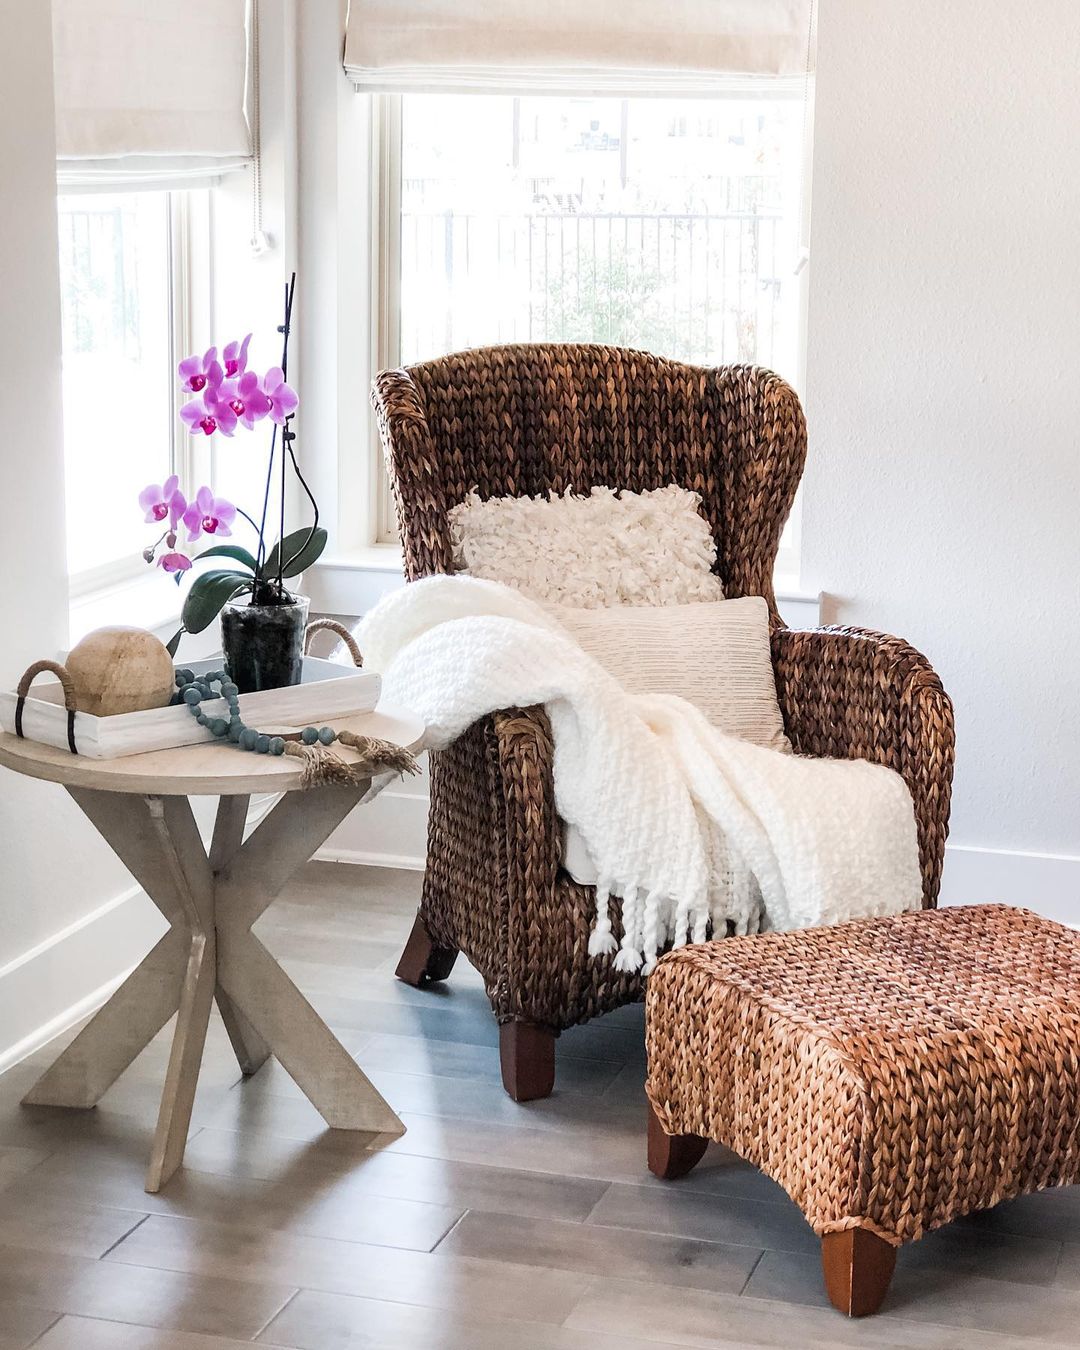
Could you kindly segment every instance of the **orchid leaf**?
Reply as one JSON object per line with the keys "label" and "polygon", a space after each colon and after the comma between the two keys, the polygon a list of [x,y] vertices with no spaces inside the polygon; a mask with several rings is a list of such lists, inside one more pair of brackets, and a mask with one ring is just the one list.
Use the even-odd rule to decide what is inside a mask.
{"label": "orchid leaf", "polygon": [[254,579],[247,574],[235,571],[218,569],[199,575],[192,584],[186,597],[181,616],[184,628],[188,633],[198,633],[207,628],[228,601],[237,594],[251,589]]}
{"label": "orchid leaf", "polygon": [[278,571],[279,559],[284,558],[285,565],[282,570],[282,576],[291,578],[300,574],[317,561],[327,543],[327,531],[320,527],[313,529],[302,529],[291,533],[273,547],[261,570],[261,578],[268,580],[276,576]]}
{"label": "orchid leaf", "polygon": [[220,544],[205,550],[199,554],[197,560],[215,557],[228,557],[250,569],[253,574],[257,572],[257,563],[252,554],[241,546],[232,544]]}

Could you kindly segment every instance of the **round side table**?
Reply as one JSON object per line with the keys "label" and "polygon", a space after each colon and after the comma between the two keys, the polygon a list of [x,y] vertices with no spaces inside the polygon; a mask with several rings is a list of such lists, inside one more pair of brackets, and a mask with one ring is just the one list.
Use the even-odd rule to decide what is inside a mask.
{"label": "round side table", "polygon": [[[371,781],[300,790],[301,768],[296,758],[259,755],[216,743],[96,761],[0,733],[0,764],[20,773],[63,785],[170,923],[170,929],[26,1095],[24,1104],[91,1108],[174,1014],[178,1013],[145,1188],[156,1193],[182,1163],[212,1002],[216,1001],[244,1076],[252,1075],[274,1054],[331,1127],[400,1136],[405,1127],[251,929],[299,868],[306,863],[368,790]],[[335,720],[336,727],[388,740],[417,751],[425,728],[408,714],[383,709]],[[205,849],[188,798],[205,794],[220,797],[211,845]],[[247,840],[243,840],[249,796],[253,794],[284,794]],[[341,758],[356,762],[356,753],[338,745]]]}

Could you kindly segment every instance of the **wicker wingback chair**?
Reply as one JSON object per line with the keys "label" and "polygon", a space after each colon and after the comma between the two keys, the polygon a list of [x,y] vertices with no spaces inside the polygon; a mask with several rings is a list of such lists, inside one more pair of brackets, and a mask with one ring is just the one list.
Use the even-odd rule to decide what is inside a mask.
{"label": "wicker wingback chair", "polygon": [[[803,469],[806,441],[803,414],[792,388],[770,371],[746,366],[697,368],[639,352],[601,346],[530,344],[469,351],[378,375],[372,393],[395,491],[408,580],[452,570],[447,511],[475,487],[483,498],[609,486],[642,491],[673,482],[697,491],[716,540],[719,570],[728,596],[761,595],[773,611],[772,645],[778,693],[788,735],[798,753],[881,762],[902,773],[914,796],[926,907],[936,903],[947,828],[953,760],[953,710],[927,659],[900,639],[849,627],[790,632],[776,612],[772,576],[780,535]],[[446,978],[460,949],[482,974],[499,1027],[504,1086],[517,1101],[548,1095],[554,1083],[554,1040],[561,1030],[642,997],[642,980],[586,953],[596,894],[560,869],[560,834],[553,798],[551,729],[542,708],[503,710],[476,723],[450,747],[432,755],[428,856],[420,912],[396,973],[412,985]]]}

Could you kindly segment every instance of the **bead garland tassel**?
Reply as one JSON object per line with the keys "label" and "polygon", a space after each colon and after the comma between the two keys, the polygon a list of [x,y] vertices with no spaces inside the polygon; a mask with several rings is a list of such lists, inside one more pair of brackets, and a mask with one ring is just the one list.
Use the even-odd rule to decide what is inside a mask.
{"label": "bead garland tassel", "polygon": [[[241,717],[238,688],[221,669],[198,676],[188,668],[178,668],[175,673],[176,693],[173,702],[184,704],[200,726],[204,726],[213,737],[229,741],[243,750],[277,757],[287,754],[304,760],[301,784],[303,788],[332,783],[354,785],[366,782],[377,770],[415,773],[419,771],[414,757],[408,750],[388,741],[359,735],[346,729],[340,732],[329,726],[303,728],[296,739],[262,733],[245,725]],[[361,756],[357,763],[347,764],[329,749],[336,742],[355,750]],[[224,700],[228,709],[228,717],[207,715],[202,703]]]}

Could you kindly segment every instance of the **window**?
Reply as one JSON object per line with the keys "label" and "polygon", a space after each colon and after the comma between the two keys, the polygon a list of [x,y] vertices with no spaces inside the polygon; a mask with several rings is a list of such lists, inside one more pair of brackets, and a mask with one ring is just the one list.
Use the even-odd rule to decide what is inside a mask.
{"label": "window", "polygon": [[689,101],[406,95],[401,106],[400,267],[400,358],[407,362],[482,343],[524,341],[600,341],[640,347],[690,362],[754,361],[795,373],[797,319],[794,284],[802,129],[802,102],[792,99]]}
{"label": "window", "polygon": [[63,349],[63,384],[68,560],[74,594],[138,573],[146,532],[136,505],[140,488],[185,468],[177,458],[186,447],[178,444],[173,372],[178,348],[184,341],[185,312],[178,272],[190,193],[145,191],[61,195],[58,200]]}
{"label": "window", "polygon": [[[804,107],[802,97],[781,93],[693,99],[411,94],[381,98],[384,200],[382,272],[384,295],[380,359],[408,363],[479,344],[528,341],[594,341],[636,347],[693,363],[751,362],[771,367],[798,384],[802,302],[796,268],[801,233]],[[392,517],[386,500],[380,524],[386,538]]]}

